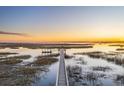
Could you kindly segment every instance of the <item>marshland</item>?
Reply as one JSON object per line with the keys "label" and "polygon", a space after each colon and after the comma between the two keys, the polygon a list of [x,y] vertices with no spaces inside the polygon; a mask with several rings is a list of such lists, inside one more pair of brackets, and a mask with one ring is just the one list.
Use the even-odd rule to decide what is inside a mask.
{"label": "marshland", "polygon": [[67,72],[69,84],[71,86],[119,86],[123,86],[124,84],[124,50],[122,49],[118,51],[118,49],[123,48],[122,43],[121,44],[117,43],[118,44],[107,43],[103,43],[79,44],[31,44],[1,43],[0,46],[0,85],[3,86],[9,86],[7,85],[14,86],[55,86],[56,84],[57,75],[58,71],[59,63],[59,56],[60,58],[59,51],[62,47],[66,50],[65,59],[65,64]]}

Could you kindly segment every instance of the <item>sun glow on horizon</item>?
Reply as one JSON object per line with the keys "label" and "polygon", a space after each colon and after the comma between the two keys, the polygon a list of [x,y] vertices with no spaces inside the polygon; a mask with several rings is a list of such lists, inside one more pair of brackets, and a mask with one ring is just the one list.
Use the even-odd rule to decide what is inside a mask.
{"label": "sun glow on horizon", "polygon": [[90,7],[86,6],[88,7],[0,7],[0,22],[1,20],[0,27],[0,41],[3,42],[51,42],[72,41],[124,41],[124,13],[124,7]]}

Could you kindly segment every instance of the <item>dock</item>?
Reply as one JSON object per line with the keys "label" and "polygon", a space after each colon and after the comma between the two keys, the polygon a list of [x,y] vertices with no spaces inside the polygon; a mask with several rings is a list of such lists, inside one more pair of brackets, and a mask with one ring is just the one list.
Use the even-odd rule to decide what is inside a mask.
{"label": "dock", "polygon": [[64,56],[65,58],[65,53],[64,49],[60,49],[60,55],[59,66],[58,73],[57,77],[56,86],[68,86],[69,84],[68,83],[68,79],[67,72],[65,64],[65,60]]}

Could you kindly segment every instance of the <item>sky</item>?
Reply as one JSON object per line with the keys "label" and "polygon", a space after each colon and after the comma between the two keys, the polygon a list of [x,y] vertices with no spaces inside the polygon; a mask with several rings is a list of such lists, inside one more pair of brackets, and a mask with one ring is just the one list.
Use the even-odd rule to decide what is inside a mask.
{"label": "sky", "polygon": [[48,42],[75,41],[124,41],[124,7],[118,6],[113,7],[111,6],[95,6],[79,6],[75,7],[69,6],[41,6],[27,6],[29,7],[23,6],[8,6],[10,7],[5,6],[1,6],[0,9],[0,42]]}

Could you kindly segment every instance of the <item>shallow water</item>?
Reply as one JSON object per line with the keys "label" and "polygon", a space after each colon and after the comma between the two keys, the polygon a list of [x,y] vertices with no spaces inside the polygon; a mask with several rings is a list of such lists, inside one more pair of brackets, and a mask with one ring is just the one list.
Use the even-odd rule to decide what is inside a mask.
{"label": "shallow water", "polygon": [[[70,49],[66,49],[66,53],[67,55],[71,55],[75,56],[71,59],[65,59],[66,64],[66,68],[68,66],[76,66],[76,65],[81,67],[82,69],[82,75],[87,75],[89,73],[94,73],[96,75],[105,75],[102,77],[97,77],[97,80],[93,81],[93,82],[86,79],[79,81],[88,85],[112,85],[110,86],[117,85],[124,85],[123,81],[117,81],[115,80],[118,75],[123,75],[124,77],[124,66],[115,64],[114,62],[109,62],[106,60],[99,58],[92,58],[86,55],[74,55],[74,53],[89,52],[95,51],[108,52],[106,53],[112,52],[116,52],[116,49],[120,47],[114,46],[108,46],[108,44],[97,44],[92,48],[87,48],[73,49],[75,48]],[[48,66],[47,65],[48,70],[47,72],[43,72],[39,73],[39,79],[36,80],[35,83],[31,84],[34,86],[47,86],[49,85],[54,86],[56,83],[56,79],[58,68],[58,62],[52,64]],[[20,66],[20,65],[24,66],[32,62],[36,59],[36,57],[40,55],[45,55],[41,53],[43,49],[30,49],[21,47],[18,49],[9,49],[11,48],[0,49],[0,52],[10,52],[19,53],[14,55],[10,55],[8,56],[23,55],[31,55],[31,58],[25,60],[24,61],[17,65]],[[93,67],[107,67],[111,68],[105,71],[93,70]],[[52,49],[53,54],[54,53],[58,53],[58,50],[56,49]],[[81,61],[84,60],[85,64],[82,64]],[[123,53],[122,55],[124,55]]]}
{"label": "shallow water", "polygon": [[[82,69],[81,75],[82,74],[83,76],[87,76],[90,72],[91,75],[93,73],[95,76],[95,81],[84,79],[83,79],[79,81],[78,80],[78,85],[79,85],[85,82],[86,85],[102,85],[107,86],[124,85],[124,77],[123,78],[123,80],[120,80],[116,81],[117,76],[120,75],[118,76],[124,76],[124,68],[122,65],[118,65],[113,62],[110,62],[106,60],[99,58],[92,58],[87,55],[81,55],[79,54],[75,55],[72,53],[77,53],[88,52],[97,51],[106,52],[108,53],[114,51],[112,52],[116,52],[116,49],[119,47],[108,46],[107,44],[105,45],[95,45],[94,48],[90,49],[70,49],[66,51],[66,53],[74,56],[72,59],[67,59],[66,62],[66,67],[71,66],[71,67],[78,66]],[[108,68],[110,69],[104,71],[97,69],[98,70],[93,70],[94,66],[95,68],[99,67]],[[100,75],[104,75],[103,77],[99,77]],[[82,61],[86,63],[85,64],[83,63],[84,64],[81,63]],[[80,82],[82,83],[79,83]]]}
{"label": "shallow water", "polygon": [[55,86],[56,85],[56,81],[58,68],[58,62],[56,63],[54,63],[48,67],[48,72],[44,72],[39,74],[40,79],[39,79],[34,83],[31,85],[36,86]]}
{"label": "shallow water", "polygon": [[[39,73],[38,79],[36,80],[35,81],[32,85],[38,86],[43,85],[41,86],[46,86],[51,85],[52,86],[56,84],[56,79],[58,66],[58,62],[56,62],[52,64],[47,66],[48,71],[47,72],[43,72]],[[17,54],[8,55],[10,56],[25,55],[31,55],[31,58],[23,60],[24,61],[18,64],[15,65],[18,66],[24,66],[31,63],[35,60],[36,60],[36,57],[40,55],[49,55],[47,54],[41,53],[43,52],[41,51],[45,49],[31,49],[21,47],[18,49],[12,49],[10,48],[0,49],[0,52],[6,52],[19,53]],[[58,53],[58,50],[56,49],[52,49],[52,53]]]}

